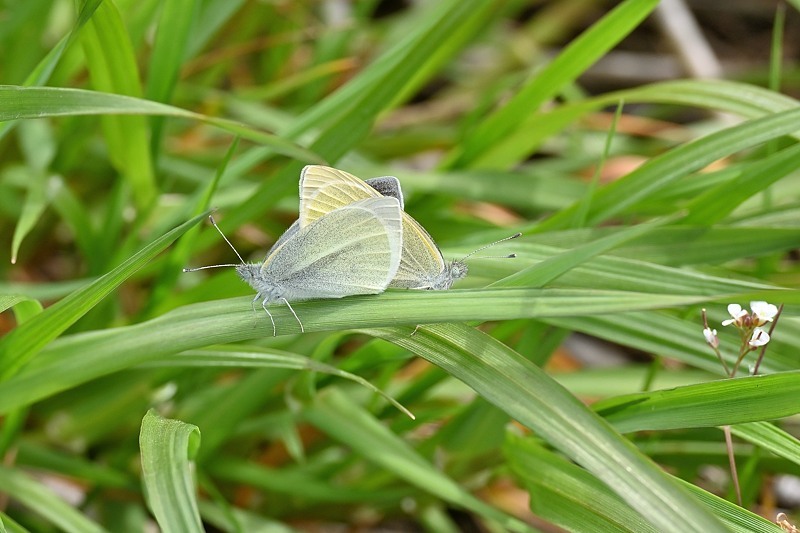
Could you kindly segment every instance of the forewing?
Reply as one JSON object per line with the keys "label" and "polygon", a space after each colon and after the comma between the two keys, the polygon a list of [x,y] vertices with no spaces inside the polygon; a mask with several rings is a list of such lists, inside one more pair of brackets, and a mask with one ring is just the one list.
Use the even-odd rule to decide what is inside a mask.
{"label": "forewing", "polygon": [[337,209],[361,200],[380,197],[380,193],[368,185],[362,180],[344,171],[329,167],[316,165],[305,166],[301,173],[300,182],[300,208],[299,219],[301,227],[305,227],[321,217]]}
{"label": "forewing", "polygon": [[360,200],[330,212],[294,233],[269,254],[262,268],[265,278],[284,288],[286,297],[291,300],[319,298],[333,298],[358,294],[372,294],[382,292],[394,277],[399,266],[402,244],[402,219],[398,201],[394,198],[380,197],[375,199]]}

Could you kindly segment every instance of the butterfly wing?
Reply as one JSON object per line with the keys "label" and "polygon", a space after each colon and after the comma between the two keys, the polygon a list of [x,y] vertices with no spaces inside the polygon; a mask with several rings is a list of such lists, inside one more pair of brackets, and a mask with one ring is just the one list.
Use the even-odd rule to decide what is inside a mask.
{"label": "butterfly wing", "polygon": [[382,195],[360,179],[346,172],[329,167],[317,165],[309,165],[302,170],[300,180],[300,226],[304,227],[334,210],[364,199],[378,198]]}
{"label": "butterfly wing", "polygon": [[[381,193],[386,197],[393,197],[402,203],[403,196],[398,179],[390,176],[377,178],[365,182],[349,173],[326,166],[310,165],[303,169],[300,180],[300,228],[333,210],[362,199],[380,197]],[[436,285],[445,268],[445,263],[440,251],[430,235],[419,223],[406,213],[402,211],[403,242],[402,255],[396,277],[389,286],[400,288],[429,288]],[[375,183],[378,187],[378,191],[368,184]]]}
{"label": "butterfly wing", "polygon": [[398,202],[395,198],[380,197],[355,202],[330,212],[296,231],[271,250],[262,267],[262,274],[270,283],[283,288],[283,296],[290,300],[340,297],[358,294],[373,294],[382,292],[394,277],[399,265],[402,246],[402,221]]}

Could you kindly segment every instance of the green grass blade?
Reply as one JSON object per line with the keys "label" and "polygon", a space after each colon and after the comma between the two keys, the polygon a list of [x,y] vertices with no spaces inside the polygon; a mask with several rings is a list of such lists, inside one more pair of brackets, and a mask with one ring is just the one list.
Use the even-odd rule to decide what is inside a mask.
{"label": "green grass blade", "polygon": [[303,411],[304,418],[320,429],[354,450],[365,458],[401,478],[438,497],[498,522],[508,531],[534,531],[521,521],[506,515],[469,494],[458,484],[437,470],[406,443],[337,389],[329,388],[316,398],[315,402]]}
{"label": "green grass blade", "polygon": [[[517,131],[512,132],[490,148],[485,157],[496,162],[498,166],[508,167],[522,161],[545,141],[586,115],[624,100],[627,104],[642,103],[649,104],[658,103],[691,106],[705,109],[726,111],[747,118],[756,118],[797,107],[798,101],[788,96],[752,85],[722,80],[678,80],[658,83],[600,95],[589,99],[563,105],[554,109],[533,114]],[[800,133],[792,132],[796,139]]]}
{"label": "green grass blade", "polygon": [[48,308],[34,319],[25,323],[0,340],[0,361],[2,361],[2,371],[0,375],[5,380],[15,373],[45,346],[58,336],[125,280],[167,248],[172,242],[205,217],[203,213],[169,232],[145,247],[121,265],[88,286],[77,291]]}
{"label": "green grass blade", "polygon": [[734,435],[788,460],[800,466],[800,444],[795,436],[779,428],[774,424],[767,422],[751,422],[753,423],[738,424],[731,427],[731,431]]}
{"label": "green grass blade", "polygon": [[[695,296],[557,289],[481,289],[476,290],[426,291],[393,291],[378,295],[292,303],[294,310],[303,321],[306,332],[418,324],[430,322],[505,320],[519,318],[537,318],[555,322],[555,317],[565,317],[565,327],[574,329],[573,322],[581,328],[591,314],[597,320],[619,321],[618,327],[644,324],[644,321],[628,324],[631,309],[650,309],[674,305],[679,306],[708,301],[709,296]],[[101,376],[150,361],[163,356],[210,345],[272,336],[272,324],[263,316],[253,316],[250,296],[192,305],[174,310],[155,319],[131,326],[84,334],[77,334],[58,341],[44,351],[23,372],[0,385],[0,412],[26,404]],[[273,306],[271,310],[281,336],[299,332],[296,321],[285,306]],[[647,350],[672,354],[676,333],[657,321],[656,332],[665,334],[664,346],[645,344]],[[718,297],[723,301],[761,299],[774,301],[775,291],[755,291]],[[698,351],[704,355],[691,360],[702,367],[712,361],[713,355]],[[783,291],[785,302],[794,294],[794,303],[800,303],[800,291]],[[0,342],[0,350],[15,341],[13,332]],[[682,348],[673,352],[679,357],[685,353]],[[624,342],[639,342],[622,336]],[[30,333],[25,333],[25,339],[31,343]],[[657,319],[668,325],[669,318]],[[688,327],[684,320],[679,322],[682,327]],[[30,325],[43,323],[35,319]],[[54,334],[48,329],[41,334]]]}
{"label": "green grass blade", "polygon": [[493,287],[512,287],[516,286],[543,287],[564,274],[591,259],[615,248],[626,242],[646,235],[655,229],[673,221],[679,217],[672,216],[653,220],[639,225],[635,225],[607,236],[590,242],[547,259],[492,284]]}
{"label": "green grass blade", "polygon": [[698,196],[687,205],[690,214],[682,221],[686,224],[711,225],[722,220],[735,210],[740,205],[782,178],[792,174],[800,165],[800,145],[794,145],[770,156],[748,165],[738,177],[707,190]]}
{"label": "green grass blade", "polygon": [[[44,85],[49,79],[64,53],[67,48],[71,45],[81,29],[90,19],[94,12],[103,0],[85,0],[79,13],[77,22],[68,35],[61,39],[57,45],[49,51],[47,55],[42,59],[30,75],[25,80],[23,85],[27,86]],[[3,122],[0,126],[0,140],[15,126],[16,122]]]}
{"label": "green grass blade", "polygon": [[[140,97],[142,92],[135,55],[127,30],[115,5],[110,2],[103,2],[97,9],[81,35],[88,65],[94,88],[105,92]],[[156,196],[157,188],[148,144],[149,130],[143,117],[135,116],[127,117],[110,115],[103,117],[102,122],[109,149],[109,156],[117,171],[126,178],[140,207],[149,206]]]}
{"label": "green grass blade", "polygon": [[146,490],[147,501],[162,531],[167,533],[176,532],[204,532],[197,505],[196,491],[191,462],[200,446],[200,432],[196,426],[179,421],[160,417],[151,409],[143,418],[139,440],[141,454],[142,474]]}
{"label": "green grass blade", "polygon": [[272,134],[266,133],[237,122],[196,113],[156,102],[128,96],[88,90],[44,87],[27,87],[0,85],[0,121],[57,116],[102,115],[155,115],[185,118],[205,122],[257,143],[261,143],[278,153],[309,162],[324,163],[320,156],[294,143]]}
{"label": "green grass blade", "polygon": [[698,427],[711,427],[783,418],[800,412],[800,403],[796,400],[800,392],[800,372],[783,372],[768,375],[721,380],[657,391],[615,397],[595,403],[592,408],[622,433],[644,430],[659,430]]}
{"label": "green grass blade", "polygon": [[[714,133],[671,150],[662,155],[653,158],[623,178],[598,190],[593,199],[587,222],[594,225],[624,211],[629,207],[662,191],[680,177],[698,170],[719,159],[770,140],[796,131],[800,115],[800,107],[792,110],[749,121]],[[580,205],[575,205],[560,212],[538,226],[538,231],[552,230],[568,227]]]}
{"label": "green grass blade", "polygon": [[607,487],[586,471],[553,453],[548,451],[532,439],[508,434],[504,447],[504,453],[515,476],[521,480],[530,496],[530,507],[535,514],[554,524],[571,532],[646,533],[656,533],[660,530],[653,527],[627,505],[615,494],[608,491]]}
{"label": "green grass blade", "polygon": [[21,215],[15,227],[11,247],[11,264],[16,263],[19,249],[25,236],[31,231],[40,218],[47,206],[47,202],[44,190],[44,175],[34,177],[31,181],[22,210]]}
{"label": "green grass blade", "polygon": [[[195,0],[185,0],[180,2],[169,2],[163,3],[153,46],[144,95],[146,99],[166,103],[171,101],[180,72],[197,18],[199,10],[199,2]],[[163,122],[162,117],[154,117],[151,121],[151,152],[155,158],[158,154],[161,141]]]}
{"label": "green grass blade", "polygon": [[463,325],[449,324],[423,327],[411,337],[412,328],[395,328],[366,331],[372,335],[383,338],[414,352],[465,383],[487,400],[533,431],[600,479],[650,522],[664,531],[695,531],[700,532],[725,531],[724,527],[652,462],[602,420],[537,367],[512,350],[486,334]]}
{"label": "green grass blade", "polygon": [[495,167],[495,162],[481,158],[482,154],[499,140],[520,126],[530,114],[554,96],[610,50],[635,28],[659,3],[655,0],[628,0],[621,3],[583,34],[571,42],[557,58],[533,77],[527,84],[517,91],[513,98],[499,110],[485,120],[459,144],[457,151],[450,155],[446,163],[447,167],[457,168],[470,166]]}
{"label": "green grass blade", "polygon": [[18,469],[0,465],[0,490],[16,501],[31,509],[61,530],[71,533],[102,533],[106,530],[66,502],[49,488]]}
{"label": "green grass blade", "polygon": [[368,381],[361,377],[301,355],[289,352],[277,350],[260,350],[256,347],[241,348],[233,346],[221,346],[215,349],[197,350],[189,350],[173,356],[160,359],[148,365],[158,367],[203,367],[278,368],[313,371],[343,378],[354,382],[381,396],[410,418],[415,418],[409,411],[390,396]]}

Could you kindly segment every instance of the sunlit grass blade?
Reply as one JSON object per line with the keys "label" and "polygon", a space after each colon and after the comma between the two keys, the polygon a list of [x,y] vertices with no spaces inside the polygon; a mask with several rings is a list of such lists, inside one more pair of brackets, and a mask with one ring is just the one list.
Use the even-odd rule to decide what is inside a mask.
{"label": "sunlit grass blade", "polygon": [[312,404],[304,409],[303,415],[308,421],[340,442],[357,451],[359,455],[429,493],[485,517],[498,522],[508,531],[534,531],[521,521],[507,515],[472,496],[458,484],[437,470],[406,443],[337,389],[328,388]]}
{"label": "sunlit grass blade", "polygon": [[663,472],[660,468],[639,452],[624,438],[537,367],[492,337],[464,325],[448,324],[423,327],[412,336],[412,328],[397,328],[366,330],[369,334],[383,338],[410,350],[462,381],[486,399],[588,470],[606,484],[652,524],[663,530],[709,532],[726,530],[723,526]]}
{"label": "sunlit grass blade", "polygon": [[52,490],[19,469],[0,465],[0,490],[17,502],[24,505],[60,529],[69,533],[105,533],[106,530],[74,507],[66,502]]}
{"label": "sunlit grass blade", "polygon": [[162,418],[150,409],[143,419],[139,439],[143,479],[146,491],[146,499],[162,531],[167,532],[200,532],[204,531],[200,518],[196,497],[196,490],[191,462],[200,446],[200,432],[196,426],[176,420]]}
{"label": "sunlit grass blade", "polygon": [[[145,247],[121,265],[88,286],[77,291],[48,308],[34,319],[25,323],[0,340],[0,359],[2,363],[1,375],[4,381],[14,374],[46,345],[58,336],[125,280],[154,258],[177,238],[205,217],[203,213],[169,232]],[[0,391],[4,387],[0,383]]]}
{"label": "sunlit grass blade", "polygon": [[595,403],[592,407],[621,433],[644,430],[659,430],[694,427],[710,427],[783,418],[800,413],[800,403],[796,400],[800,392],[800,372],[783,372],[762,376],[728,379],[658,391],[654,391],[615,397]]}

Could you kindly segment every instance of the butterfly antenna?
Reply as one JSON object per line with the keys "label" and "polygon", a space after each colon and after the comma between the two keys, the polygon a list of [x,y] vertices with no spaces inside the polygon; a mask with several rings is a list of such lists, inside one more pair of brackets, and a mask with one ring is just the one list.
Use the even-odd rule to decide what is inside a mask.
{"label": "butterfly antenna", "polygon": [[221,230],[218,226],[214,219],[212,215],[209,215],[209,220],[210,222],[234,252],[240,260],[242,264],[246,264],[245,263],[242,257],[236,249]]}
{"label": "butterfly antenna", "polygon": [[300,326],[301,332],[302,333],[304,333],[304,328],[302,323],[290,304],[286,298],[281,298],[285,304],[286,304],[290,311],[294,316]]}
{"label": "butterfly antenna", "polygon": [[[240,260],[242,264],[246,264],[245,263],[238,251],[235,248],[220,229],[213,218],[213,216],[209,215],[209,219],[211,223],[220,234],[225,241],[231,248]],[[207,269],[215,268],[228,267],[236,267],[240,265],[234,264],[219,264],[217,265],[211,265],[193,268],[183,268],[182,270],[184,273]]]}
{"label": "butterfly antenna", "polygon": [[[496,241],[481,247],[473,251],[465,256],[461,259],[462,263],[464,261],[478,252],[501,243],[520,237],[523,233],[519,232],[507,237]],[[516,254],[511,254],[507,256],[502,256],[503,258],[507,258],[516,257]]]}

